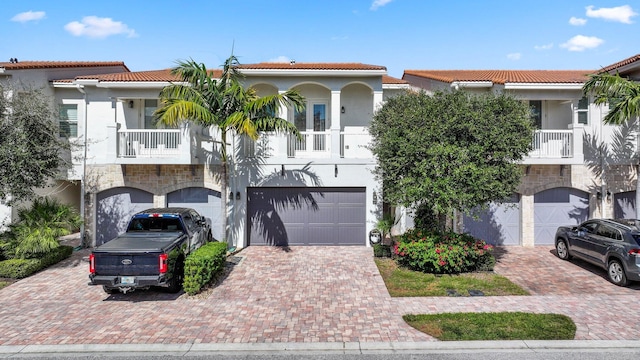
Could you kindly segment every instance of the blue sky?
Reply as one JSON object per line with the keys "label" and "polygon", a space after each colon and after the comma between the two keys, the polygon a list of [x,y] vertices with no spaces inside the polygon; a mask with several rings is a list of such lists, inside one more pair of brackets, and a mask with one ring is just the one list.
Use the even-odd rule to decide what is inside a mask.
{"label": "blue sky", "polygon": [[638,38],[640,31],[640,0],[574,0],[322,0],[228,0],[154,1],[132,0],[87,1],[61,0],[3,1],[0,10],[0,31],[3,35],[0,52],[3,62],[13,57],[24,60],[93,61],[123,61],[132,71],[153,70],[173,67],[177,60],[191,58],[212,68],[218,67],[233,51],[242,63],[295,60],[299,62],[357,62],[386,66],[390,76],[401,77],[405,69],[598,69],[639,53]]}

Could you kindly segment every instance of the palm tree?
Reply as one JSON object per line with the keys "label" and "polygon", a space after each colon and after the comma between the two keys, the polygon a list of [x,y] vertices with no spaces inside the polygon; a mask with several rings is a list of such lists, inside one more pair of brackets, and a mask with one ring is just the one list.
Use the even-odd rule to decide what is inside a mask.
{"label": "palm tree", "polygon": [[[590,94],[594,94],[594,103],[597,105],[609,104],[609,112],[604,118],[604,123],[609,124],[618,125],[636,122],[640,114],[640,84],[622,77],[618,74],[601,73],[590,75],[589,80],[583,85],[583,91],[586,95]],[[640,220],[640,178],[640,161],[636,166],[636,218]]]}
{"label": "palm tree", "polygon": [[182,83],[174,83],[163,88],[159,96],[163,105],[155,112],[159,122],[168,126],[176,126],[184,122],[189,122],[206,128],[213,126],[219,130],[221,169],[221,197],[223,216],[222,228],[227,242],[227,214],[228,162],[227,139],[234,134],[244,136],[253,141],[257,140],[261,132],[270,131],[301,136],[294,124],[277,116],[277,110],[281,107],[292,107],[298,110],[305,108],[304,99],[296,90],[289,90],[281,94],[259,97],[254,88],[245,88],[241,83],[243,76],[238,69],[239,63],[236,57],[232,55],[223,64],[221,77],[216,78],[213,71],[209,71],[204,64],[190,60],[177,62],[178,66],[172,69],[172,73],[181,79]]}

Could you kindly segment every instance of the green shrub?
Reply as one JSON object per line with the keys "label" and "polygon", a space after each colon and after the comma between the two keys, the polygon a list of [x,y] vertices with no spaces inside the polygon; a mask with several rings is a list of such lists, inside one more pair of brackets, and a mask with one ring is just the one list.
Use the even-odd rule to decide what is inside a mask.
{"label": "green shrub", "polygon": [[391,257],[391,248],[389,245],[385,245],[377,243],[379,244],[373,244],[373,248],[374,256],[377,257]]}
{"label": "green shrub", "polygon": [[0,277],[20,279],[30,276],[39,271],[63,260],[70,256],[73,251],[73,247],[69,246],[60,246],[38,259],[12,259],[0,261]]}
{"label": "green shrub", "polygon": [[185,263],[183,288],[186,293],[190,295],[194,295],[201,291],[202,288],[216,278],[224,269],[226,258],[227,244],[223,242],[211,242],[199,248],[187,256]]}
{"label": "green shrub", "polygon": [[459,234],[452,232],[429,232],[413,229],[402,235],[394,247],[394,253],[397,257],[398,263],[416,271],[438,274],[452,274],[482,270],[488,270],[493,267],[495,261],[492,254],[493,247],[482,240],[478,240],[467,234]]}

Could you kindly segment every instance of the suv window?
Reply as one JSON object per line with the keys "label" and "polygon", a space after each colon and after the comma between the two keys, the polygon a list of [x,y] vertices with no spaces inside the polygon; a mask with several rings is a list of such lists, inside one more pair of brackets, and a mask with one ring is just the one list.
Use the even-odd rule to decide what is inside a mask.
{"label": "suv window", "polygon": [[622,236],[620,231],[610,226],[602,224],[598,229],[597,234],[604,237],[615,240],[622,240]]}
{"label": "suv window", "polygon": [[598,225],[598,223],[594,222],[589,222],[584,224],[580,227],[581,232],[582,231],[585,231],[589,233],[595,233],[595,230]]}

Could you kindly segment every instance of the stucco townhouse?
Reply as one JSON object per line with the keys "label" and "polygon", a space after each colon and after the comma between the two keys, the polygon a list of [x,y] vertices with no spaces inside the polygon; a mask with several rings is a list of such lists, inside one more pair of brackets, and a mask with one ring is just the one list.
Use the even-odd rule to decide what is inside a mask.
{"label": "stucco townhouse", "polygon": [[[406,70],[402,80],[386,76],[386,67],[356,63],[290,63],[244,64],[245,85],[254,87],[261,96],[296,88],[308,102],[304,112],[281,108],[278,114],[295,124],[302,134],[302,140],[285,135],[263,134],[256,143],[236,136],[226,145],[231,152],[229,194],[229,243],[237,248],[254,245],[368,245],[368,234],[382,214],[382,188],[371,172],[376,162],[367,147],[370,137],[366,131],[376,109],[389,97],[410,88],[427,90],[459,88],[475,92],[508,91],[530,104],[537,128],[531,152],[522,163],[525,175],[517,192],[503,204],[493,204],[477,218],[459,215],[458,228],[496,244],[529,246],[552,243],[556,227],[596,217],[635,217],[635,174],[632,159],[612,161],[604,174],[596,177],[593,166],[603,158],[594,151],[593,138],[609,143],[615,140],[618,128],[601,122],[608,109],[596,106],[580,91],[589,74],[599,70],[557,71],[484,71]],[[211,221],[216,239],[223,239],[218,150],[221,145],[214,129],[187,124],[175,129],[156,125],[152,114],[158,107],[160,89],[177,79],[167,70],[130,72],[123,63],[51,62],[25,62],[16,64],[0,63],[0,76],[24,79],[45,86],[60,108],[61,135],[78,145],[68,157],[74,165],[52,183],[56,196],[76,205],[84,214],[88,245],[100,245],[122,231],[130,214],[151,206],[187,206],[195,208]],[[640,60],[637,55],[603,69],[637,77],[640,72]],[[402,217],[400,228],[411,227],[410,216]]]}
{"label": "stucco townhouse", "polygon": [[[633,152],[637,147],[638,129],[604,124],[603,119],[609,108],[594,105],[592,96],[584,96],[582,88],[589,74],[604,72],[616,73],[636,80],[640,80],[640,55],[636,55],[601,69],[581,70],[406,70],[402,78],[415,88],[427,91],[462,89],[475,93],[490,92],[507,92],[528,103],[532,110],[532,119],[536,128],[531,151],[522,163],[524,175],[516,193],[502,203],[491,204],[487,210],[476,213],[477,217],[459,214],[458,228],[497,245],[553,245],[556,228],[561,225],[577,224],[590,218],[635,218],[635,185],[636,177],[634,166],[638,161]],[[608,145],[606,154],[599,145],[604,143]],[[620,141],[628,146],[620,146]]]}

